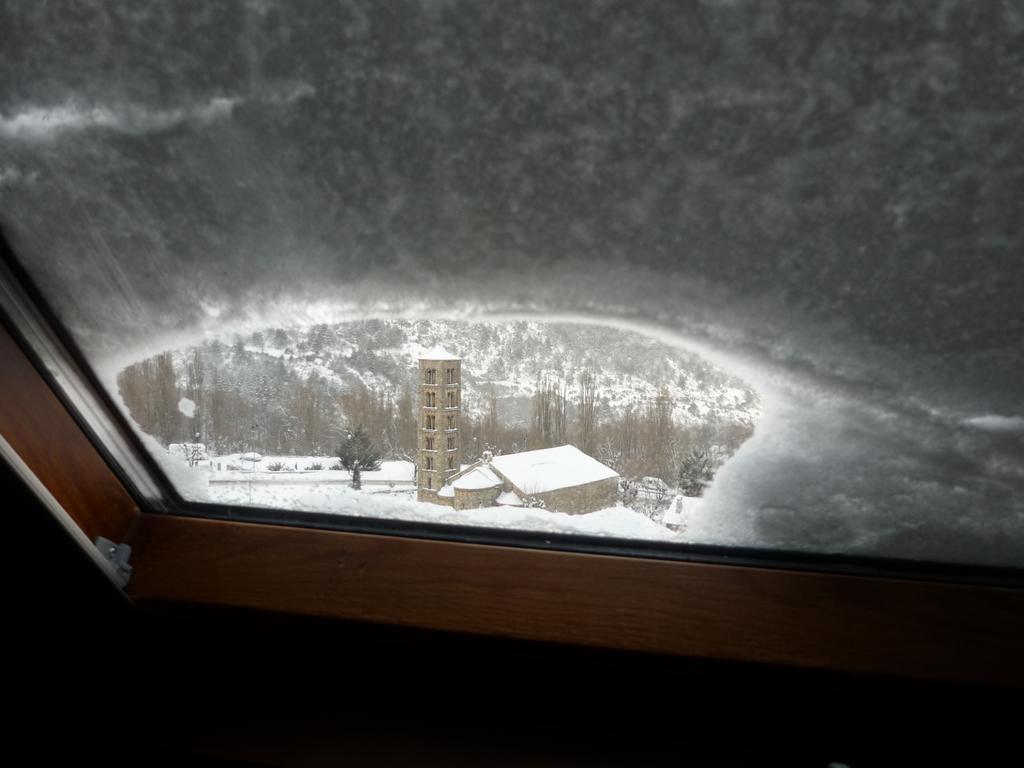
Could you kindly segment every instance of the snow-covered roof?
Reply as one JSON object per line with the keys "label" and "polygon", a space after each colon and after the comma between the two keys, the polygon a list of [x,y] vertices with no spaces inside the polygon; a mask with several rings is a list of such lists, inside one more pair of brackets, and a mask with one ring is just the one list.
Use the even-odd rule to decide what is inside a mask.
{"label": "snow-covered roof", "polygon": [[514,485],[527,494],[542,493],[559,489],[577,486],[606,479],[618,477],[618,473],[570,444],[557,447],[492,457],[491,464]]}
{"label": "snow-covered roof", "polygon": [[502,492],[497,496],[496,501],[497,504],[503,506],[523,506],[523,501],[514,491]]}
{"label": "snow-covered roof", "polygon": [[481,466],[472,469],[452,482],[452,486],[457,489],[466,490],[479,490],[496,487],[502,484],[502,480],[496,474],[486,467]]}
{"label": "snow-covered roof", "polygon": [[702,497],[690,497],[679,495],[674,498],[672,505],[663,513],[662,523],[666,525],[675,525],[680,526],[686,524],[689,517],[698,512],[703,501]]}
{"label": "snow-covered roof", "polygon": [[420,360],[434,361],[453,360],[461,360],[461,357],[452,354],[448,352],[441,347],[436,347],[428,351],[422,352],[419,356]]}
{"label": "snow-covered roof", "polygon": [[437,495],[440,497],[450,498],[454,497],[455,493],[454,488],[449,484],[445,484],[438,490]]}
{"label": "snow-covered roof", "polygon": [[682,511],[677,506],[673,505],[663,513],[662,520],[662,524],[667,525],[681,525],[685,523],[685,517]]}

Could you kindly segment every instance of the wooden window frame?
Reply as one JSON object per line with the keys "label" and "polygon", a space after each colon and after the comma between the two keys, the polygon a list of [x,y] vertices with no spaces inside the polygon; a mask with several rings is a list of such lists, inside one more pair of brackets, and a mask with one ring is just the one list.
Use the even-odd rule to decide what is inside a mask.
{"label": "wooden window frame", "polygon": [[1024,592],[1018,571],[942,566],[936,572],[898,575],[825,571],[836,564],[823,557],[802,564],[773,561],[769,552],[758,562],[741,564],[730,550],[715,563],[661,554],[637,556],[546,548],[541,543],[504,545],[428,537],[407,525],[381,532],[324,529],[299,519],[283,525],[201,517],[202,510],[177,498],[167,514],[136,494],[110,462],[17,329],[4,316],[0,334],[0,434],[91,541],[100,536],[131,545],[134,573],[125,591],[138,604],[179,601],[646,652],[928,679],[1024,685]]}

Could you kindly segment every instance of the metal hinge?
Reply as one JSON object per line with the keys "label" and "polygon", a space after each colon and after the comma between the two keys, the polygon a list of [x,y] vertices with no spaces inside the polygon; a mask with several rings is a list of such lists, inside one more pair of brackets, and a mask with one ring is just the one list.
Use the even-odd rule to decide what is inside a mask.
{"label": "metal hinge", "polygon": [[122,587],[127,585],[131,577],[133,569],[129,562],[131,554],[131,547],[126,544],[119,544],[99,535],[94,542],[101,555],[113,566]]}

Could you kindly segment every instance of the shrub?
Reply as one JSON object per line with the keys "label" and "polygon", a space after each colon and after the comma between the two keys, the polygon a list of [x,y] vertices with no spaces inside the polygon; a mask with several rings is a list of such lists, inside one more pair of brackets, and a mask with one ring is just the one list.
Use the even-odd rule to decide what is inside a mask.
{"label": "shrub", "polygon": [[284,464],[281,462],[273,462],[269,464],[268,463],[267,468],[269,471],[276,472],[280,471],[284,468]]}
{"label": "shrub", "polygon": [[322,470],[324,465],[320,462],[315,462],[308,465],[307,468],[309,470]]}
{"label": "shrub", "polygon": [[341,464],[344,468],[351,472],[351,486],[358,491],[361,487],[361,474],[366,471],[375,471],[380,470],[383,458],[379,449],[372,441],[364,426],[360,425],[347,435],[338,448],[338,457]]}

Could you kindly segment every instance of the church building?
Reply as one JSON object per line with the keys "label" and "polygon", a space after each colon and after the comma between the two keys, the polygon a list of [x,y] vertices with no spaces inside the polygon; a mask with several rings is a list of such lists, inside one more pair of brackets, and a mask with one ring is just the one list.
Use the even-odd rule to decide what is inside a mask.
{"label": "church building", "polygon": [[498,456],[485,451],[481,460],[463,469],[461,465],[460,417],[461,413],[461,359],[442,350],[435,350],[421,356],[419,362],[419,420],[417,462],[417,500],[463,509],[493,506],[538,506],[551,511],[582,514],[613,506],[617,499],[619,476],[615,471],[571,445],[567,445]]}

